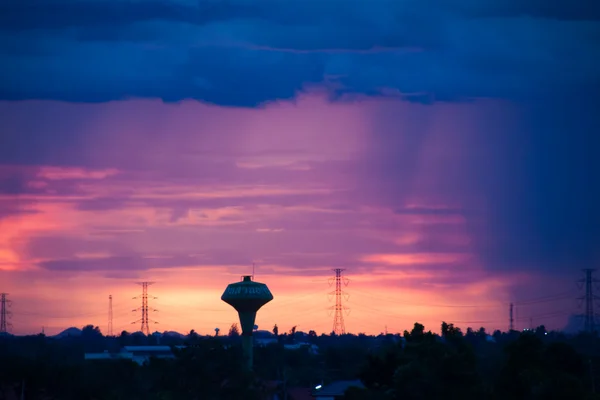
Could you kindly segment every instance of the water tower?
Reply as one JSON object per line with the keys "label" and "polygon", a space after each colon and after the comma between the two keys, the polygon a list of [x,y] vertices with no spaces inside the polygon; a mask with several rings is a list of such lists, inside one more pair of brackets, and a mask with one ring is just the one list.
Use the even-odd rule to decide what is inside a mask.
{"label": "water tower", "polygon": [[238,313],[242,329],[242,340],[243,352],[245,360],[249,369],[252,369],[253,361],[253,349],[252,334],[257,311],[265,304],[272,300],[273,296],[265,284],[253,281],[251,276],[243,276],[241,282],[229,284],[221,298],[225,302],[235,308]]}

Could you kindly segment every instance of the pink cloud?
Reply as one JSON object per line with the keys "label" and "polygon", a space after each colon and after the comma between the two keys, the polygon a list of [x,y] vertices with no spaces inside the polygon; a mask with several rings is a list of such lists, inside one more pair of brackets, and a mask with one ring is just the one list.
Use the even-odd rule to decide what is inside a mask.
{"label": "pink cloud", "polygon": [[432,264],[440,263],[444,264],[449,263],[455,263],[467,260],[469,255],[459,254],[441,254],[411,253],[406,254],[376,254],[363,257],[364,261],[377,264],[398,265],[409,265]]}
{"label": "pink cloud", "polygon": [[42,179],[53,180],[76,179],[103,179],[118,174],[118,170],[114,169],[93,170],[84,168],[62,167],[56,167],[42,166],[37,173],[37,178]]}
{"label": "pink cloud", "polygon": [[[136,290],[132,280],[158,280],[155,289],[164,305],[160,329],[209,332],[217,325],[224,329],[238,317],[218,299],[226,284],[250,272],[252,261],[257,263],[257,277],[269,284],[277,299],[259,314],[258,324],[269,329],[273,323],[330,332],[327,278],[335,267],[348,268],[353,312],[347,321],[351,331],[381,332],[381,318],[389,316],[389,329],[407,329],[417,320],[437,325],[442,317],[464,321],[491,319],[490,328],[505,327],[503,306],[468,310],[407,306],[416,302],[425,305],[490,303],[496,298],[507,300],[514,276],[491,276],[476,254],[469,226],[475,216],[486,216],[477,192],[468,185],[470,157],[480,157],[490,149],[475,154],[464,150],[483,133],[478,119],[486,115],[488,104],[424,106],[399,102],[362,99],[331,104],[319,93],[301,96],[294,102],[271,103],[261,109],[222,108],[193,102],[166,104],[156,101],[133,101],[92,104],[34,102],[1,104],[14,119],[9,126],[23,130],[34,118],[42,126],[84,132],[74,149],[57,152],[57,161],[25,167],[11,165],[0,169],[0,175],[15,184],[0,190],[0,276],[22,313],[19,332],[33,331],[40,323],[55,327],[105,322],[106,305],[101,302],[110,293],[124,300],[123,311]],[[123,314],[116,325],[126,329],[130,314]],[[76,304],[66,299],[80,296],[86,300]],[[27,316],[26,309],[36,309],[40,315]],[[56,315],[56,304],[62,304],[60,315]]]}

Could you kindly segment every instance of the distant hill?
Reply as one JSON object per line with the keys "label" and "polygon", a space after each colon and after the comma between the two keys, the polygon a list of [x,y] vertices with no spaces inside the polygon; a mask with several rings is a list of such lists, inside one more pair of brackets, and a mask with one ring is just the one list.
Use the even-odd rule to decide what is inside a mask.
{"label": "distant hill", "polygon": [[[57,338],[76,337],[80,337],[82,333],[82,329],[74,327],[71,327],[51,337]],[[156,337],[167,337],[181,339],[185,339],[187,336],[187,334],[183,334],[175,331],[168,331],[160,332],[156,331],[150,335]],[[258,330],[254,332],[254,336],[258,338],[270,338],[275,336],[272,332],[264,330]],[[139,331],[133,332],[128,332],[128,335],[133,336],[145,336],[143,332]],[[303,332],[296,332],[296,336],[300,337],[307,336],[307,334]],[[208,336],[213,336],[211,335],[205,335]],[[116,335],[119,336],[120,334]]]}
{"label": "distant hill", "polygon": [[53,337],[58,338],[62,338],[71,336],[72,337],[76,337],[81,336],[82,332],[81,329],[74,327],[70,327],[58,334],[53,336]]}
{"label": "distant hill", "polygon": [[170,337],[183,338],[186,336],[176,331],[166,331],[162,333],[156,332],[154,333],[157,334],[157,333],[164,337]]}

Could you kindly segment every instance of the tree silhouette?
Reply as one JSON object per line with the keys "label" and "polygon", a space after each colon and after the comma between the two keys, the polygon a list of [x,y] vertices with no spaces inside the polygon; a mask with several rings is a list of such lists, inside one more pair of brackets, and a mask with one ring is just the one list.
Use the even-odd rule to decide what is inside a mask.
{"label": "tree silhouette", "polygon": [[[570,346],[564,343],[551,343],[546,347],[538,334],[529,332],[520,335],[517,340],[509,344],[506,348],[508,359],[503,369],[497,386],[500,393],[507,398],[524,399],[586,399],[582,379],[586,372],[586,366],[581,356]],[[545,332],[545,328],[541,327],[540,332]]]}
{"label": "tree silhouette", "polygon": [[[592,388],[600,386],[600,337],[593,335],[566,336],[547,331],[542,327],[530,332],[494,332],[495,341],[488,341],[484,330],[467,330],[465,335],[451,323],[443,323],[439,335],[426,330],[422,324],[415,323],[413,329],[400,341],[398,335],[374,336],[346,334],[339,336],[317,335],[313,331],[309,332],[310,341],[319,347],[319,355],[312,354],[308,349],[290,350],[281,345],[293,334],[281,334],[281,343],[255,348],[255,370],[250,373],[244,369],[242,350],[236,340],[202,336],[191,330],[186,338],[164,337],[164,342],[173,346],[174,359],[152,359],[142,367],[130,360],[84,361],[83,353],[94,342],[100,347],[92,352],[118,350],[118,344],[149,344],[151,339],[138,333],[130,335],[125,332],[115,338],[104,338],[99,329],[91,325],[84,327],[82,335],[62,338],[48,338],[36,335],[20,337],[0,336],[0,398],[4,389],[18,388],[26,381],[25,398],[54,398],[68,400],[95,399],[170,400],[266,399],[267,388],[259,383],[285,380],[287,387],[312,387],[319,382],[361,379],[366,388],[348,390],[344,398],[352,400],[455,400],[508,400],[600,400]],[[192,336],[199,336],[195,345],[181,348],[176,346],[190,342]],[[281,395],[281,388],[269,387],[271,397],[276,392]],[[230,331],[240,333],[236,323]]]}
{"label": "tree silhouette", "polygon": [[276,336],[278,336],[279,332],[279,330],[277,324],[275,324],[272,330],[273,334]]}
{"label": "tree silhouette", "polygon": [[360,376],[368,390],[354,390],[350,398],[359,399],[417,399],[421,400],[438,399],[469,399],[486,398],[477,371],[477,361],[472,350],[466,343],[460,330],[452,325],[444,322],[442,326],[442,334],[446,339],[446,343],[441,342],[435,334],[425,331],[425,326],[416,322],[411,332],[405,332],[406,345],[396,344],[390,347],[381,355],[367,355],[367,363]]}
{"label": "tree silhouette", "polygon": [[240,333],[239,328],[237,323],[233,323],[230,328],[228,334],[228,336],[232,337],[236,337],[240,335]]}
{"label": "tree silhouette", "polygon": [[94,326],[90,324],[83,327],[81,332],[82,336],[87,337],[101,337],[102,335],[100,328],[98,326]]}
{"label": "tree silhouette", "polygon": [[104,338],[101,332],[99,327],[91,325],[87,325],[82,328],[81,335],[81,339],[83,342],[85,352],[94,352],[103,351],[105,346],[104,343]]}
{"label": "tree silhouette", "polygon": [[410,334],[412,337],[416,337],[424,335],[425,328],[422,324],[415,322],[414,326]]}
{"label": "tree silhouette", "polygon": [[197,332],[193,329],[192,328],[187,336],[187,339],[190,345],[195,345],[197,344],[199,340],[199,336]]}
{"label": "tree silhouette", "polygon": [[[442,337],[446,338],[450,338],[461,337],[462,335],[460,328],[456,327],[452,324],[449,324],[445,322],[442,322],[441,329],[441,333]],[[470,328],[467,329],[467,334],[471,336],[474,335],[473,330]]]}

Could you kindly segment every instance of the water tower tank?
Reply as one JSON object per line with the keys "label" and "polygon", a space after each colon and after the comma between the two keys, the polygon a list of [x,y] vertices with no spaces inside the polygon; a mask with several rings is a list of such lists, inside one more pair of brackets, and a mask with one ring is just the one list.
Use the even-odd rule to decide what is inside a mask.
{"label": "water tower tank", "polygon": [[242,281],[240,282],[229,284],[221,297],[222,300],[232,306],[238,312],[242,330],[242,342],[245,358],[248,366],[251,370],[253,362],[253,351],[252,334],[257,311],[265,304],[272,300],[273,296],[265,284],[253,281],[251,276],[243,276]]}

